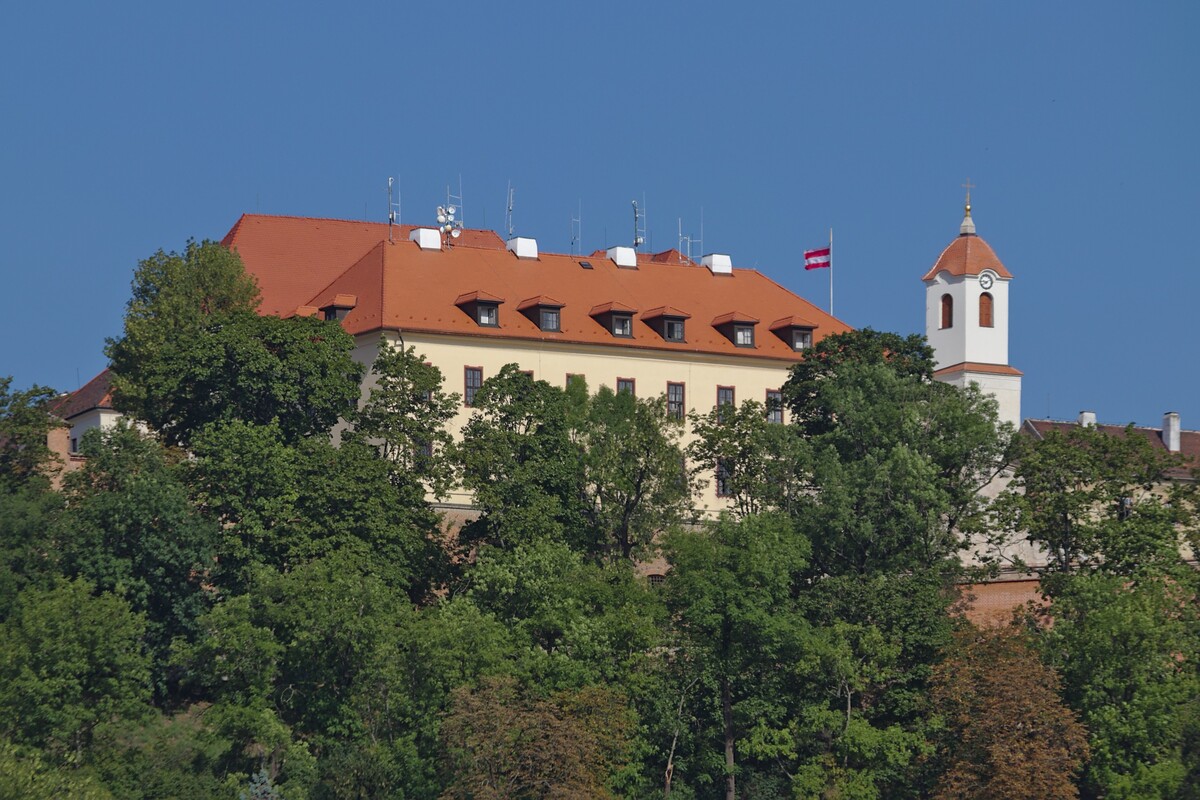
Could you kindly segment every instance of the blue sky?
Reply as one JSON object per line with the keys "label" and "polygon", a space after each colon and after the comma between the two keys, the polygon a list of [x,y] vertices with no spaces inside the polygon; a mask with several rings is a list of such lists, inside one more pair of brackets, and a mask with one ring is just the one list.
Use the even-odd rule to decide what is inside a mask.
{"label": "blue sky", "polygon": [[103,368],[103,338],[118,334],[133,267],[156,249],[181,249],[189,237],[220,239],[243,212],[385,220],[387,176],[398,177],[405,223],[429,223],[449,184],[462,187],[467,225],[502,229],[507,183],[514,185],[516,233],[536,237],[542,250],[570,250],[570,219],[582,208],[583,247],[588,251],[632,238],[631,199],[645,200],[651,244],[656,251],[677,245],[678,220],[711,251],[729,252],[736,266],[754,267],[822,306],[828,302],[826,274],[803,271],[801,253],[835,231],[835,312],[850,324],[909,333],[923,330],[923,274],[957,232],[968,175],[978,229],[1013,274],[1010,362],[1025,372],[1023,415],[1072,419],[1080,409],[1096,410],[1101,421],[1159,425],[1163,411],[1179,410],[1185,428],[1200,428],[1200,378],[1193,335],[1200,269],[1192,236],[1200,210],[1199,4],[1195,3],[705,3],[286,3],[15,4],[0,31],[0,253],[9,321],[0,342],[0,375],[66,390]]}

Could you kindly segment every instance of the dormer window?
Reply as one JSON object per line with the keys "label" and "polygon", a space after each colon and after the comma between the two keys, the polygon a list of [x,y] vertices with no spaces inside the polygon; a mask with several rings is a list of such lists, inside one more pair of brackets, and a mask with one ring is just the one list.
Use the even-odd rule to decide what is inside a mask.
{"label": "dormer window", "polygon": [[607,329],[612,336],[620,338],[633,338],[632,318],[637,309],[624,303],[614,301],[595,306],[589,311],[589,315],[600,325]]}
{"label": "dormer window", "polygon": [[737,347],[754,348],[755,344],[754,328],[759,321],[748,314],[735,311],[716,317],[711,324]]}
{"label": "dormer window", "polygon": [[341,322],[345,319],[351,310],[357,306],[357,296],[350,294],[337,294],[327,305],[323,306],[319,309],[322,313],[324,320]]}
{"label": "dormer window", "polygon": [[536,296],[522,301],[517,308],[531,321],[538,326],[539,330],[546,332],[561,332],[561,315],[560,311],[564,304],[548,296]]}
{"label": "dormer window", "polygon": [[664,320],[664,337],[667,341],[680,342],[685,341],[685,320],[676,318],[669,318]]}
{"label": "dormer window", "polygon": [[813,344],[813,331],[816,326],[812,321],[794,315],[777,320],[771,324],[770,329],[775,334],[794,351],[802,351],[811,348]]}
{"label": "dormer window", "polygon": [[505,301],[501,298],[481,291],[477,291],[461,295],[455,300],[455,304],[471,317],[479,327],[499,327],[498,310],[500,305]]}
{"label": "dormer window", "polygon": [[660,334],[664,341],[680,343],[685,342],[685,321],[691,317],[686,312],[669,306],[663,306],[646,312],[641,319]]}

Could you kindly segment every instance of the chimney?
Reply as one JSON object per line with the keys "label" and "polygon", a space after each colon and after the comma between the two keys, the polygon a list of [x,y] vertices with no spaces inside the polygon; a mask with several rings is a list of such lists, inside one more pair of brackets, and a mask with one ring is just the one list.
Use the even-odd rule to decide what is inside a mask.
{"label": "chimney", "polygon": [[507,241],[506,246],[507,250],[514,253],[518,259],[534,260],[538,260],[538,247],[536,239],[524,237],[512,237]]}
{"label": "chimney", "polygon": [[719,274],[728,275],[732,275],[732,266],[731,257],[727,254],[718,254],[717,253],[704,255],[701,260],[701,265],[710,269],[711,273],[715,275]]}
{"label": "chimney", "polygon": [[1164,414],[1162,430],[1161,434],[1163,443],[1170,452],[1180,452],[1180,415],[1176,412],[1168,412]]}
{"label": "chimney", "polygon": [[1078,424],[1083,427],[1096,427],[1096,413],[1093,411],[1079,411]]}

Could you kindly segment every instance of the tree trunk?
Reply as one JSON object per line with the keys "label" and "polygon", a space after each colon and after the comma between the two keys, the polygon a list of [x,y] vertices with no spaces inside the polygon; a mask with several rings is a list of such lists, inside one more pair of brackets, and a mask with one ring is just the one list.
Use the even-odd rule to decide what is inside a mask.
{"label": "tree trunk", "polygon": [[736,781],[734,771],[735,766],[734,745],[734,733],[730,683],[728,677],[721,677],[721,699],[724,724],[725,762],[727,775],[726,782],[726,800],[736,800]]}

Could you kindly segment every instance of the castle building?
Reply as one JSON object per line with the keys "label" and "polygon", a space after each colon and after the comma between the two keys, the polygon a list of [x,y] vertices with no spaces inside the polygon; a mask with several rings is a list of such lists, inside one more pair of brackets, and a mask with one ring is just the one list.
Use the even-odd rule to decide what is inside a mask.
{"label": "castle building", "polygon": [[[370,366],[382,342],[414,348],[442,372],[446,390],[461,395],[460,414],[451,424],[457,430],[468,421],[475,390],[505,364],[514,363],[537,379],[561,386],[573,375],[583,376],[592,390],[602,385],[643,396],[666,396],[669,412],[685,420],[722,404],[758,400],[775,421],[783,421],[780,390],[804,350],[827,335],[848,331],[850,327],[755,270],[735,268],[729,255],[711,254],[696,262],[674,249],[651,255],[628,247],[613,247],[587,255],[547,254],[529,237],[502,239],[492,231],[462,229],[455,238],[438,229],[377,223],[245,214],[222,241],[237,252],[261,289],[263,314],[319,314],[337,320],[356,338],[355,359]],[[715,466],[701,508],[716,509],[725,506],[723,484]],[[450,498],[450,505],[470,505],[470,495],[462,491]]]}

